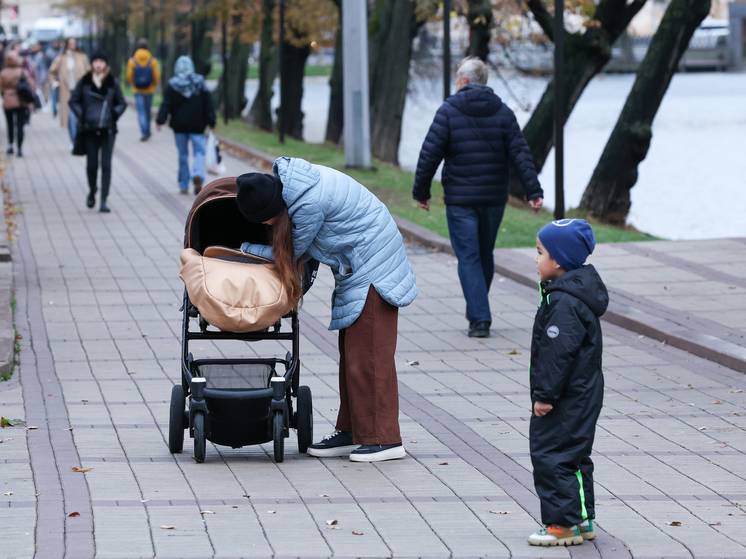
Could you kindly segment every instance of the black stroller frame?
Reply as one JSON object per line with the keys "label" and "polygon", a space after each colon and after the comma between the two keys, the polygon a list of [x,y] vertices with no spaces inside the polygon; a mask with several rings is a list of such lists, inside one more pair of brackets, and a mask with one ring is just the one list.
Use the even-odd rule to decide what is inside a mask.
{"label": "black stroller frame", "polygon": [[[313,437],[312,397],[310,387],[300,385],[300,364],[299,351],[300,326],[297,310],[293,309],[284,319],[290,319],[290,331],[282,331],[282,319],[278,320],[268,331],[244,333],[225,332],[212,329],[191,301],[185,288],[182,308],[183,318],[182,331],[181,382],[172,387],[169,424],[169,450],[173,453],[182,452],[185,429],[194,440],[194,458],[199,464],[205,461],[207,440],[234,448],[273,441],[275,462],[284,461],[284,439],[288,437],[291,427],[297,430],[299,452],[305,453]],[[291,350],[286,353],[285,358],[263,358],[195,359],[190,349],[190,341],[250,341],[273,340],[291,342]],[[200,207],[212,200],[220,200],[223,207],[231,207],[225,189],[235,189],[235,178],[219,179],[206,186],[196,200],[187,225],[187,235],[185,244],[189,245],[191,219]],[[190,323],[194,318],[198,321],[199,331],[190,331]],[[211,197],[212,190],[219,191]],[[306,276],[314,276],[313,270]],[[296,398],[296,410],[292,405]]]}

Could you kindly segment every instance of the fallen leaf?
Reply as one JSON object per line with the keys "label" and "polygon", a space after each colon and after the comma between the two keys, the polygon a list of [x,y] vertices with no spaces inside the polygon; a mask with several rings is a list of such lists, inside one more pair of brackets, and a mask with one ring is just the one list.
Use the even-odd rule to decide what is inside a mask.
{"label": "fallen leaf", "polygon": [[271,510],[266,512],[269,514],[276,514],[276,511]]}
{"label": "fallen leaf", "polygon": [[449,465],[449,463],[447,462],[443,462],[443,463],[438,464],[440,465]]}
{"label": "fallen leaf", "polygon": [[413,366],[419,365],[419,362],[417,361],[409,361],[405,363],[408,365]]}
{"label": "fallen leaf", "polygon": [[489,511],[490,513],[495,514],[505,515],[510,514],[514,514],[514,512],[513,511],[509,511],[498,510],[494,511]]}
{"label": "fallen leaf", "polygon": [[25,421],[18,419],[7,419],[3,417],[0,417],[0,427],[4,428],[6,427],[21,426],[25,424]]}
{"label": "fallen leaf", "polygon": [[711,523],[708,525],[713,526],[717,526],[721,525],[721,522],[714,522],[716,523]]}
{"label": "fallen leaf", "polygon": [[87,399],[83,399],[83,400],[80,401],[83,402],[85,403],[89,401]]}
{"label": "fallen leaf", "polygon": [[707,430],[707,427],[703,427],[705,426],[698,428],[698,430],[702,431]]}
{"label": "fallen leaf", "polygon": [[512,355],[516,355],[520,353],[516,352],[518,351],[514,349],[514,350],[511,351],[507,354]]}
{"label": "fallen leaf", "polygon": [[13,495],[13,492],[11,491],[4,493],[4,495],[9,496]]}
{"label": "fallen leaf", "polygon": [[191,457],[194,461],[199,462],[199,461],[195,456],[191,456]]}
{"label": "fallen leaf", "polygon": [[328,526],[327,529],[334,530],[342,530],[342,528],[338,526]]}
{"label": "fallen leaf", "polygon": [[320,494],[317,496],[322,497],[329,497],[329,495],[327,494]]}
{"label": "fallen leaf", "polygon": [[92,470],[95,468],[83,468],[73,467],[72,466],[71,471],[76,472],[87,472]]}
{"label": "fallen leaf", "polygon": [[334,519],[336,520],[327,520],[326,523],[328,525],[334,525],[338,524],[338,520]]}
{"label": "fallen leaf", "polygon": [[199,513],[203,515],[208,514],[215,514],[217,513],[213,510],[204,510]]}
{"label": "fallen leaf", "polygon": [[52,394],[48,394],[47,397],[57,397]]}
{"label": "fallen leaf", "polygon": [[672,521],[674,522],[666,522],[667,525],[672,526],[681,526],[681,522],[677,521]]}
{"label": "fallen leaf", "polygon": [[80,516],[80,513],[78,512],[73,512],[68,515],[70,517],[76,517]]}
{"label": "fallen leaf", "polygon": [[73,429],[72,425],[71,427],[67,428],[65,428],[62,430],[68,431],[72,431]]}
{"label": "fallen leaf", "polygon": [[12,438],[3,438],[5,439],[0,439],[0,443],[7,442],[11,441],[12,440],[14,439]]}
{"label": "fallen leaf", "polygon": [[144,503],[149,501],[148,499],[144,499],[139,501],[142,503]]}
{"label": "fallen leaf", "polygon": [[745,392],[741,389],[734,389],[736,390],[731,390],[730,393],[741,393]]}
{"label": "fallen leaf", "polygon": [[363,535],[363,533],[361,532],[352,531],[352,534],[355,535]]}
{"label": "fallen leaf", "polygon": [[410,442],[411,444],[415,444],[418,442],[414,440],[411,440]]}
{"label": "fallen leaf", "polygon": [[176,527],[177,526],[161,525],[160,528],[166,530],[174,530]]}
{"label": "fallen leaf", "polygon": [[664,286],[664,290],[671,290],[671,288],[667,286]]}
{"label": "fallen leaf", "polygon": [[710,404],[722,404],[722,401],[717,400],[715,401],[710,402]]}
{"label": "fallen leaf", "polygon": [[25,428],[28,430],[34,430],[38,429],[38,426],[29,426]]}
{"label": "fallen leaf", "polygon": [[245,505],[233,505],[232,508],[241,508]]}

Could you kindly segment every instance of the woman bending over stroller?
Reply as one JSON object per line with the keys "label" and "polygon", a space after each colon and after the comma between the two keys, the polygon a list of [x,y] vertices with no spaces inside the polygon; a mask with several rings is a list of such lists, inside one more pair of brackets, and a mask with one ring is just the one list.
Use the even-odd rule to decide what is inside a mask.
{"label": "woman bending over stroller", "polygon": [[335,433],[308,447],[308,455],[319,457],[348,456],[352,462],[374,462],[405,457],[398,421],[399,404],[395,357],[397,334],[398,307],[408,306],[417,296],[414,273],[406,254],[402,238],[386,206],[364,187],[343,173],[299,159],[282,157],[275,161],[272,175],[252,173],[239,176],[237,202],[242,214],[248,221],[272,225],[272,246],[244,243],[241,251],[274,260],[288,292],[298,301],[301,294],[300,275],[303,261],[312,258],[328,265],[334,273],[335,287],[332,297],[332,319],[329,330],[338,329],[340,358],[339,375],[340,403]]}

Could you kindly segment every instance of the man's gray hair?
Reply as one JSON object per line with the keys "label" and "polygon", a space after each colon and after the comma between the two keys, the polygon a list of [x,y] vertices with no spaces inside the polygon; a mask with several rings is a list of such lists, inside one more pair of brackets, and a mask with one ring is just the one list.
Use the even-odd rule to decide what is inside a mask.
{"label": "man's gray hair", "polygon": [[459,76],[467,79],[469,83],[482,85],[486,85],[488,77],[488,71],[483,61],[477,57],[466,57],[460,63],[458,69]]}

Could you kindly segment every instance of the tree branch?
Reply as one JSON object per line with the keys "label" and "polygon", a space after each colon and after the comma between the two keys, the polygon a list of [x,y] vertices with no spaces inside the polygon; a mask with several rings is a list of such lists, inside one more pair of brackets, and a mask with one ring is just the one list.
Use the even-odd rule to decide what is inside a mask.
{"label": "tree branch", "polygon": [[549,39],[553,41],[554,39],[553,16],[546,8],[546,7],[541,0],[527,0],[527,4],[535,19]]}

